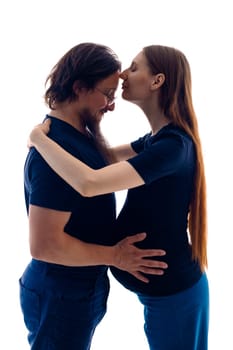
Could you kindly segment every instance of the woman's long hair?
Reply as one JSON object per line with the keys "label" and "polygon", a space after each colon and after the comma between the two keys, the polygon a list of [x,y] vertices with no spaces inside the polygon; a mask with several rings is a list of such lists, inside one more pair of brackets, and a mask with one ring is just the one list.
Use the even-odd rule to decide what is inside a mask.
{"label": "woman's long hair", "polygon": [[198,261],[203,272],[207,265],[207,216],[206,193],[206,186],[204,164],[201,143],[199,135],[197,120],[192,101],[192,94],[191,73],[189,64],[184,54],[178,50],[171,47],[156,45],[144,47],[143,51],[147,60],[150,69],[153,74],[163,73],[165,76],[165,81],[160,90],[160,107],[166,116],[171,122],[184,130],[192,139],[194,143],[196,152],[196,166],[193,195],[191,200],[188,221],[189,235],[190,235],[193,259]]}

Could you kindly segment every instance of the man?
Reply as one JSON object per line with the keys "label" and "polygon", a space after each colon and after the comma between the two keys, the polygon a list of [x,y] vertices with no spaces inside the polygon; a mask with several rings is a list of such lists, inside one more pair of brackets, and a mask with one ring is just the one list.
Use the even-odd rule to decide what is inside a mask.
{"label": "man", "polygon": [[[33,147],[29,152],[25,165],[25,197],[29,220],[30,249],[32,258],[20,280],[20,299],[25,322],[29,332],[28,339],[32,350],[44,350],[50,348],[58,350],[90,350],[91,341],[95,328],[104,316],[109,289],[109,282],[107,274],[107,266],[115,266],[131,273],[147,270],[152,274],[159,274],[165,265],[161,262],[143,258],[165,254],[159,250],[140,250],[133,244],[144,239],[146,234],[138,234],[115,244],[112,237],[115,220],[115,198],[113,193],[86,199],[64,182],[45,162]],[[121,65],[116,55],[107,47],[90,43],[83,43],[69,50],[55,65],[47,79],[49,86],[45,94],[45,100],[50,109],[49,116],[53,121],[49,136],[57,142],[71,154],[95,169],[102,168],[113,159],[101,134],[99,124],[105,112],[114,110],[114,94],[117,88]]]}

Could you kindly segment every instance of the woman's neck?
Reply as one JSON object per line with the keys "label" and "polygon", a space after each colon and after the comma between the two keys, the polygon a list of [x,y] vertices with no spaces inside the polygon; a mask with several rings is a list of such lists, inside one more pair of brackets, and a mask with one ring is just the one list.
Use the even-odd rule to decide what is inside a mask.
{"label": "woman's neck", "polygon": [[150,122],[152,132],[152,136],[153,135],[157,134],[159,130],[163,128],[165,126],[169,124],[171,122],[167,119],[169,118],[164,117],[164,118],[158,120],[154,120],[154,118],[151,123]]}
{"label": "woman's neck", "polygon": [[171,122],[159,108],[155,108],[153,105],[153,108],[149,109],[150,108],[143,109],[143,112],[145,113],[151,128],[153,136],[154,135],[162,128],[167,125]]}

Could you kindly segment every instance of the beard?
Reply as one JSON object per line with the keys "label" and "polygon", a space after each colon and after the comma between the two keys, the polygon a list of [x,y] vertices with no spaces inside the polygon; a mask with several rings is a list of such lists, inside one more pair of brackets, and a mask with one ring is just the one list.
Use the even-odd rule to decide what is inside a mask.
{"label": "beard", "polygon": [[95,115],[92,114],[88,108],[86,108],[79,112],[81,121],[82,121],[82,125],[85,131],[86,129],[87,133],[93,136],[94,136],[100,132],[100,122]]}
{"label": "beard", "polygon": [[[96,147],[103,157],[108,164],[116,162],[112,153],[110,147],[101,130],[100,123],[101,118],[98,118],[97,115],[93,115],[87,107],[80,112],[80,116],[84,129],[87,133],[88,137],[92,139]],[[99,112],[104,114],[105,110]]]}

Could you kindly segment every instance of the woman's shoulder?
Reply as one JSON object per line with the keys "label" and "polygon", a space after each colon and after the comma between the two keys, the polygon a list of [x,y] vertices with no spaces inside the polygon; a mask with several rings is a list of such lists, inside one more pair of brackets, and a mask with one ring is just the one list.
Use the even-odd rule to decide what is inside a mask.
{"label": "woman's shoulder", "polygon": [[177,142],[186,143],[186,142],[191,143],[193,142],[192,139],[185,130],[171,123],[165,126],[161,129],[159,131],[156,135],[151,136],[151,138],[150,142],[153,143],[162,139],[168,139],[173,140]]}

